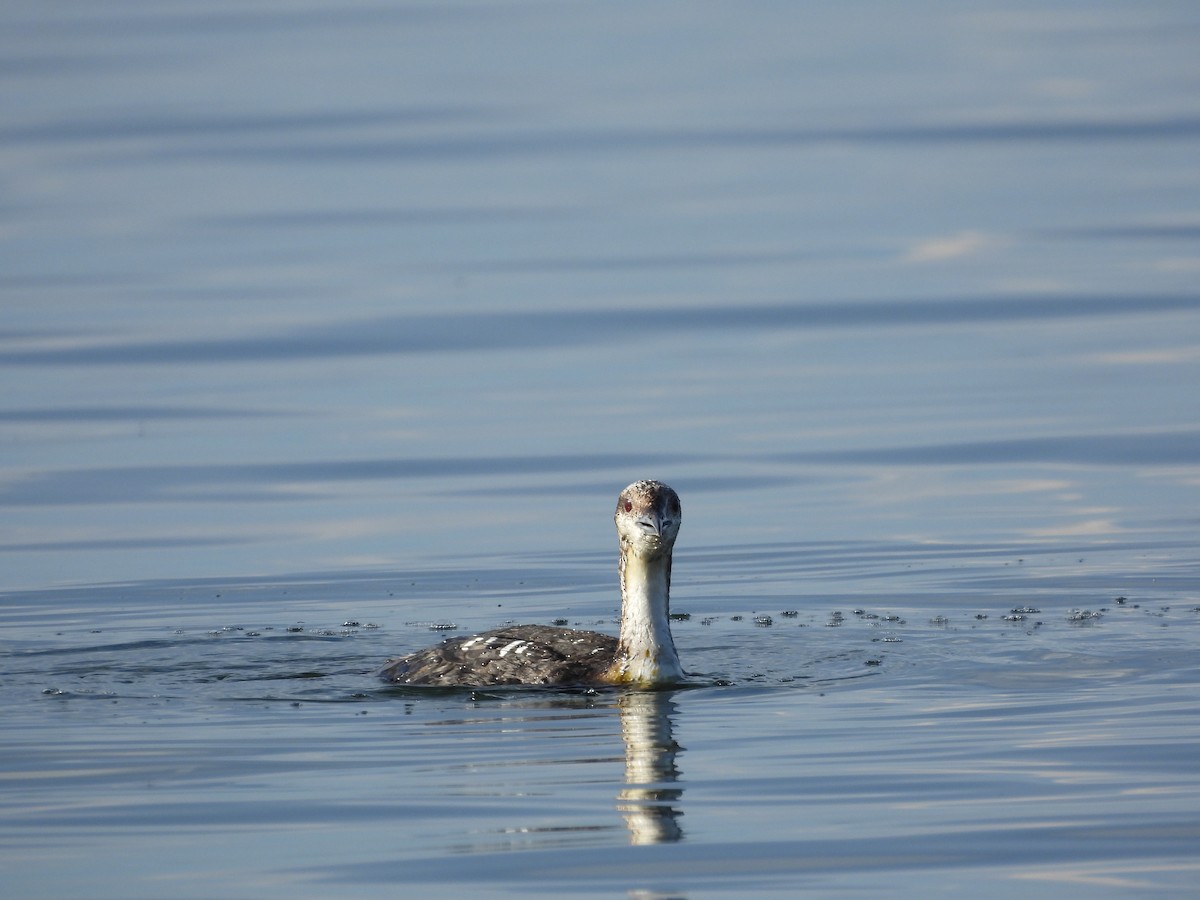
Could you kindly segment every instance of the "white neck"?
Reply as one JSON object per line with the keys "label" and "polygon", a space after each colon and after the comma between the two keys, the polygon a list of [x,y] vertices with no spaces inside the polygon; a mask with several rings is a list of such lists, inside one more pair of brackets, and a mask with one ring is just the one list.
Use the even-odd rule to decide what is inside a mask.
{"label": "white neck", "polygon": [[622,609],[617,657],[609,673],[609,681],[647,686],[672,683],[683,679],[683,673],[669,628],[669,595],[671,560],[670,550],[647,557],[639,556],[627,546],[623,548],[620,564]]}

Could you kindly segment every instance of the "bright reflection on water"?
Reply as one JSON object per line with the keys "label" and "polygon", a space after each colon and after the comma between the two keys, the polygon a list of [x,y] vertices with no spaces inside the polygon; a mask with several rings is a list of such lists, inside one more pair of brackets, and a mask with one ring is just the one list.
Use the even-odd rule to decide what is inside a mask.
{"label": "bright reflection on water", "polygon": [[[547,894],[665,896],[1186,892],[1196,881],[1200,443],[1200,147],[1200,13],[1189,4],[948,8],[937,4],[332,4],[325,1],[13,3],[0,9],[0,378],[1,865],[13,896],[434,896]],[[671,482],[687,507],[674,573],[677,642],[696,684],[664,694],[404,691],[368,677],[381,660],[444,636],[517,620],[614,627],[612,499],[625,483],[647,475]]]}

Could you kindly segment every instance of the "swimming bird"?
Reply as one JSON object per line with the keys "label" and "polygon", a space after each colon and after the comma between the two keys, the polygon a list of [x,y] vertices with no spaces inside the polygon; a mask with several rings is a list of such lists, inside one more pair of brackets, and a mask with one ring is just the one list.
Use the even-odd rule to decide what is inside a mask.
{"label": "swimming bird", "polygon": [[541,625],[511,625],[468,637],[449,639],[435,646],[388,662],[377,674],[387,681],[406,685],[457,686],[530,684],[551,685],[626,685],[650,687],[675,683],[684,677],[669,626],[669,594],[673,548],[681,523],[680,499],[674,490],[660,481],[640,480],[626,487],[617,499],[615,518],[620,550],[619,569],[622,603],[618,638],[597,632]]}

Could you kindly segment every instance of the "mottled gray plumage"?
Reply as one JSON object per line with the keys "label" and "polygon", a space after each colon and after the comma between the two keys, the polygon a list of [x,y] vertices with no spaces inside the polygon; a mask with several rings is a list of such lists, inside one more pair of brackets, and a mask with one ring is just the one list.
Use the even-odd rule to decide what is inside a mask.
{"label": "mottled gray plumage", "polygon": [[616,637],[595,632],[540,625],[517,625],[500,628],[469,637],[454,638],[389,663],[379,674],[388,681],[409,684],[454,686],[459,685],[564,684],[592,684],[601,682],[615,660],[618,644]]}

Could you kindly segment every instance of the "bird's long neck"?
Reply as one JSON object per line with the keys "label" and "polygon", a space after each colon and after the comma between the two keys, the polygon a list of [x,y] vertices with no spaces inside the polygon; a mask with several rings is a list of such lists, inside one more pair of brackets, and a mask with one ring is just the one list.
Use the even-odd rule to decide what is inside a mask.
{"label": "bird's long neck", "polygon": [[617,658],[608,674],[609,681],[647,686],[672,683],[682,679],[683,673],[669,628],[669,595],[671,568],[671,549],[648,557],[636,555],[628,546],[623,546],[620,561],[622,608]]}

